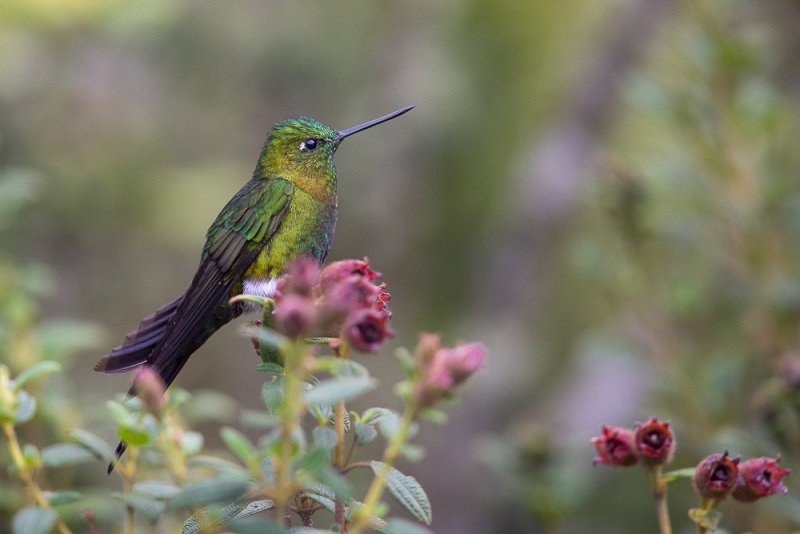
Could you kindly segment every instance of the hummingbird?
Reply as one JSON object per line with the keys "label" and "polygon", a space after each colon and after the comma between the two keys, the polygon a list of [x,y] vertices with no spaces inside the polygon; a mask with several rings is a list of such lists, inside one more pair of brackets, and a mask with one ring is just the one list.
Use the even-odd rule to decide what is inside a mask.
{"label": "hummingbird", "polygon": [[[246,303],[228,303],[231,298],[242,293],[273,297],[278,279],[292,259],[304,255],[323,263],[332,244],[338,209],[337,186],[334,153],[345,138],[411,111],[414,105],[351,128],[337,131],[311,118],[295,117],[277,123],[268,134],[251,179],[228,202],[208,229],[199,266],[188,288],[184,293],[141,321],[138,329],[128,334],[123,343],[101,358],[93,370],[103,373],[120,373],[146,365],[158,373],[166,386],[171,384],[188,359],[213,333],[245,311]],[[125,448],[122,442],[117,451],[119,456]]]}

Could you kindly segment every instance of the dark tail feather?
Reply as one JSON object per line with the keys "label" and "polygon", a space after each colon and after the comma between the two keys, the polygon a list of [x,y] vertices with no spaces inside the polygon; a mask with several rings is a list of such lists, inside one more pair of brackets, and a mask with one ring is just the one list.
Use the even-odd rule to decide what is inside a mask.
{"label": "dark tail feather", "polygon": [[182,295],[157,310],[154,314],[143,319],[140,324],[138,329],[128,334],[123,343],[101,358],[94,368],[95,371],[110,374],[125,372],[140,366],[145,363],[156,345],[161,339],[167,327],[168,323],[184,296]]}

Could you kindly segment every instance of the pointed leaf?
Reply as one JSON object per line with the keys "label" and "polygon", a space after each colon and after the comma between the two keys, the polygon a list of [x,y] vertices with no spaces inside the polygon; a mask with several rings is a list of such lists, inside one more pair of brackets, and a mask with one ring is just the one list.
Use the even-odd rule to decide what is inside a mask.
{"label": "pointed leaf", "polygon": [[347,401],[375,388],[377,385],[377,381],[369,377],[346,377],[322,381],[315,387],[305,392],[303,401],[307,404],[334,404],[341,401]]}
{"label": "pointed leaf", "polygon": [[161,501],[137,494],[131,494],[113,493],[112,497],[123,502],[127,505],[134,509],[134,511],[147,519],[151,524],[155,524],[163,513],[165,509],[165,504]]}
{"label": "pointed leaf", "polygon": [[109,444],[97,436],[89,432],[82,429],[73,429],[68,432],[78,443],[84,447],[101,460],[105,462],[113,462],[117,460],[113,450]]}
{"label": "pointed leaf", "polygon": [[284,380],[282,376],[277,376],[271,381],[265,382],[262,387],[262,397],[266,408],[269,413],[274,415],[276,412],[283,399],[284,393]]}
{"label": "pointed leaf", "polygon": [[79,500],[82,496],[78,491],[61,491],[57,492],[45,491],[43,494],[45,498],[49,501],[52,506],[56,506],[73,502]]}
{"label": "pointed leaf", "polygon": [[249,483],[242,479],[227,477],[217,477],[188,485],[170,499],[167,506],[169,510],[199,506],[217,502],[228,502],[233,501],[242,496],[249,489]]}
{"label": "pointed leaf", "polygon": [[318,426],[313,431],[313,439],[316,446],[325,450],[329,450],[335,447],[338,442],[338,437],[335,430],[328,426]]}
{"label": "pointed leaf", "polygon": [[143,446],[148,445],[150,441],[150,437],[145,431],[132,427],[122,427],[118,429],[118,438],[127,444],[135,446]]}
{"label": "pointed leaf", "polygon": [[317,477],[324,468],[329,464],[330,458],[328,451],[321,448],[312,448],[296,462],[296,468],[299,470],[303,470],[313,477]]}
{"label": "pointed leaf", "polygon": [[357,441],[358,445],[364,445],[369,443],[377,437],[377,431],[374,425],[368,424],[364,424],[360,422],[355,422],[355,429],[357,437]]}
{"label": "pointed leaf", "polygon": [[284,366],[278,363],[272,362],[262,362],[257,365],[256,368],[257,371],[269,373],[278,376],[283,376],[285,371]]}
{"label": "pointed leaf", "polygon": [[155,499],[166,499],[170,498],[180,491],[180,488],[168,482],[158,481],[152,480],[154,481],[144,481],[136,483],[133,488],[133,492]]}
{"label": "pointed leaf", "polygon": [[[232,520],[245,518],[260,512],[271,509],[274,505],[273,501],[266,499],[262,500],[257,500],[247,503],[235,503],[224,507],[214,506],[205,507],[200,511],[205,527],[216,526],[226,526],[225,530],[233,532],[226,524]],[[202,531],[200,523],[196,515],[189,518],[183,525],[182,534],[198,534]]]}
{"label": "pointed leaf", "polygon": [[722,516],[721,512],[715,509],[691,508],[688,513],[689,517],[699,526],[712,531],[716,530]]}
{"label": "pointed leaf", "polygon": [[36,398],[27,393],[25,390],[18,390],[17,395],[17,401],[14,419],[16,424],[24,423],[32,419],[36,411],[37,403]]}
{"label": "pointed leaf", "polygon": [[18,375],[13,382],[13,389],[18,390],[26,384],[39,377],[60,371],[61,365],[57,362],[49,360],[47,361],[41,361],[35,364]]}
{"label": "pointed leaf", "polygon": [[13,534],[45,534],[49,532],[56,523],[57,516],[55,511],[49,508],[27,507],[19,511],[14,517],[12,523],[12,530]]}
{"label": "pointed leaf", "polygon": [[94,459],[95,457],[92,453],[83,446],[72,443],[60,443],[46,447],[41,452],[41,457],[44,464],[49,467],[58,467],[83,463]]}
{"label": "pointed leaf", "polygon": [[402,518],[389,518],[380,530],[383,534],[433,534],[432,531],[418,524]]}
{"label": "pointed leaf", "polygon": [[[399,503],[415,517],[429,526],[432,521],[432,511],[429,499],[421,486],[414,477],[408,476],[403,474],[394,468],[390,466],[386,482],[386,487]],[[377,475],[382,472],[386,465],[382,462],[372,460],[371,465],[373,472]]]}
{"label": "pointed leaf", "polygon": [[245,465],[250,466],[257,465],[259,457],[257,450],[247,437],[237,430],[231,427],[223,427],[220,431],[220,435],[228,447]]}
{"label": "pointed leaf", "polygon": [[317,358],[316,367],[319,371],[325,371],[336,377],[348,377],[353,376],[364,377],[369,376],[369,372],[365,366],[352,360],[345,360],[341,358],[330,356],[325,356]]}
{"label": "pointed leaf", "polygon": [[695,474],[696,468],[692,467],[688,468],[674,470],[666,473],[661,477],[670,482],[681,479],[693,479]]}

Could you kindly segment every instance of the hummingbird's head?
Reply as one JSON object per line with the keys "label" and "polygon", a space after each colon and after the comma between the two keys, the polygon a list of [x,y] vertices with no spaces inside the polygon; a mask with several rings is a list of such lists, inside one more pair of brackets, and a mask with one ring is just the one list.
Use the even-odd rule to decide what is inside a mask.
{"label": "hummingbird's head", "polygon": [[276,124],[269,133],[256,170],[256,176],[263,178],[280,175],[315,197],[335,195],[336,187],[336,173],[333,158],[335,152],[343,139],[351,135],[396,117],[410,110],[411,106],[352,128],[340,131],[332,129],[313,119],[305,117],[290,118]]}

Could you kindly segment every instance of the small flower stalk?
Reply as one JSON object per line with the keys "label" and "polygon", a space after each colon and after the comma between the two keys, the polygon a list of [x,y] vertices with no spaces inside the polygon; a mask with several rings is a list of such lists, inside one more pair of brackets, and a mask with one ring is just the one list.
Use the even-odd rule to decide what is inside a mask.
{"label": "small flower stalk", "polygon": [[740,457],[732,458],[727,450],[720,454],[713,454],[700,461],[696,467],[663,473],[661,468],[672,461],[675,451],[676,440],[668,421],[661,422],[655,416],[645,423],[636,423],[634,429],[620,427],[602,426],[602,435],[589,440],[599,454],[593,460],[593,465],[602,464],[618,467],[628,467],[639,463],[647,470],[656,504],[660,534],[672,534],[667,504],[667,487],[670,482],[681,479],[691,479],[695,490],[701,498],[700,507],[689,510],[689,516],[696,525],[698,534],[716,530],[723,515],[715,507],[728,496],[742,502],[752,502],[777,493],[787,494],[788,489],[782,482],[783,478],[790,474],[790,470],[778,466],[780,456],[773,458],[763,457],[742,461]]}

